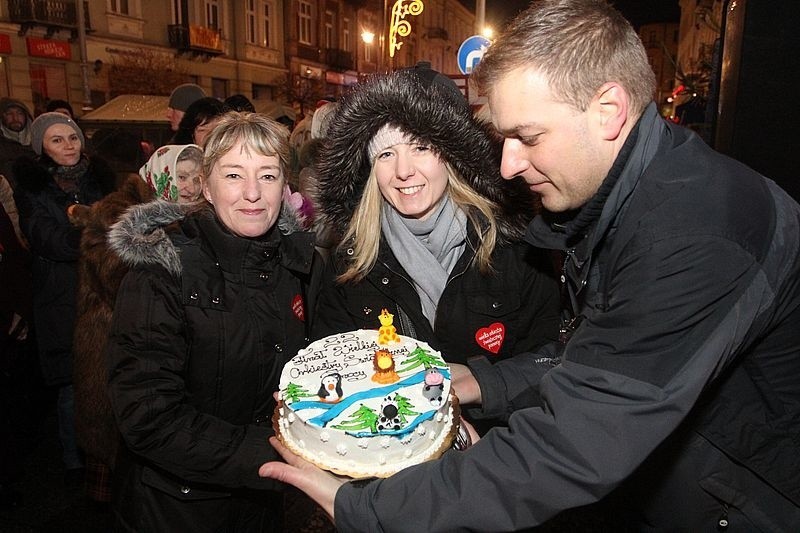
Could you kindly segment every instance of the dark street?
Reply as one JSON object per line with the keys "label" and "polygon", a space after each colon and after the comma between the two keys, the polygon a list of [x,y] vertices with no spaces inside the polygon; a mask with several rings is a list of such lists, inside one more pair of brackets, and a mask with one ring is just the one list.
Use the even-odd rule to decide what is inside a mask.
{"label": "dark street", "polygon": [[23,460],[21,477],[11,484],[10,489],[22,497],[20,502],[11,502],[8,494],[3,494],[3,498],[0,502],[0,531],[7,533],[50,532],[80,532],[87,533],[111,531],[111,513],[108,507],[94,502],[85,497],[81,486],[67,487],[65,484],[57,435],[57,425],[54,407],[46,415],[41,425],[41,438],[27,439],[31,446],[27,451],[27,456]]}

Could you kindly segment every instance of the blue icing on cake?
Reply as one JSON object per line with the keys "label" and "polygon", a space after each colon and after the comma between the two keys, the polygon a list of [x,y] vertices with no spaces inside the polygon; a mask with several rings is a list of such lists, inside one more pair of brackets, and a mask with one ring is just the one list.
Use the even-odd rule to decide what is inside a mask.
{"label": "blue icing on cake", "polygon": [[400,335],[399,341],[385,346],[377,345],[377,331],[359,330],[331,336],[315,342],[299,352],[283,369],[280,386],[281,402],[276,413],[276,431],[283,442],[296,453],[324,468],[353,477],[387,476],[402,468],[440,455],[449,445],[458,423],[457,404],[450,390],[450,372],[440,353],[425,343]]}

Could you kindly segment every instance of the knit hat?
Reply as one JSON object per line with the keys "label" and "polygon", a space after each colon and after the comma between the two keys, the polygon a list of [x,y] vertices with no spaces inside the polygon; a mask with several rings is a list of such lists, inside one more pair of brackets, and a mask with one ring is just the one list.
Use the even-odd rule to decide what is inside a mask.
{"label": "knit hat", "polygon": [[185,112],[190,105],[201,98],[205,97],[206,95],[203,89],[198,85],[191,83],[187,83],[178,86],[173,90],[170,96],[168,107]]}
{"label": "knit hat", "polygon": [[413,140],[411,136],[403,132],[399,127],[390,124],[386,124],[375,134],[368,147],[368,159],[373,162],[376,156],[385,149],[398,144],[410,144]]}
{"label": "knit hat", "polygon": [[468,106],[466,99],[456,83],[450,78],[437,71],[432,69],[430,61],[419,61],[415,66],[404,69],[414,74],[427,86],[436,85],[449,91],[453,96],[457,97],[457,101],[463,101]]}
{"label": "knit hat", "polygon": [[311,123],[311,139],[317,139],[325,137],[332,117],[336,110],[338,104],[334,102],[326,102],[315,110],[312,116]]}
{"label": "knit hat", "polygon": [[31,147],[37,155],[41,155],[43,148],[43,141],[45,133],[52,125],[59,124],[65,124],[70,126],[75,132],[80,140],[82,151],[85,146],[85,141],[83,133],[76,123],[68,116],[62,113],[56,112],[46,112],[38,116],[31,124]]}

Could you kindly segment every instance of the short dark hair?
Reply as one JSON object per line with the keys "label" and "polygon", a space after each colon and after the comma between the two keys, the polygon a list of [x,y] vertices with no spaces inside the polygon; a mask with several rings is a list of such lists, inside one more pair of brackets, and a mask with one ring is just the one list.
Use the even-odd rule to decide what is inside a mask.
{"label": "short dark hair", "polygon": [[225,113],[231,109],[223,102],[213,97],[203,97],[189,105],[184,115],[179,124],[178,129],[173,140],[173,144],[194,144],[194,132],[197,127]]}
{"label": "short dark hair", "polygon": [[72,107],[68,101],[61,99],[56,99],[48,101],[46,105],[45,112],[53,112],[59,109],[64,109],[68,110],[71,118],[74,118],[74,112]]}
{"label": "short dark hair", "polygon": [[235,111],[256,112],[255,106],[253,104],[245,95],[241,94],[235,94],[226,98],[224,102],[229,108],[231,110]]}

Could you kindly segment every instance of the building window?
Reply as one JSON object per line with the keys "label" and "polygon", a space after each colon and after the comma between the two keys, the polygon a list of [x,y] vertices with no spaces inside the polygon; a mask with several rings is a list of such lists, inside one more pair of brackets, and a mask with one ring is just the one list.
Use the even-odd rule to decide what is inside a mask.
{"label": "building window", "polygon": [[172,10],[173,20],[172,18],[174,24],[182,24],[184,20],[185,15],[182,8],[182,0],[173,0],[172,5]]}
{"label": "building window", "polygon": [[268,48],[272,47],[274,40],[273,34],[274,32],[273,27],[274,15],[275,11],[274,4],[274,0],[262,0],[261,4],[262,6],[262,15],[261,13],[262,26],[261,45]]}
{"label": "building window", "polygon": [[52,99],[60,99],[69,100],[69,96],[67,90],[67,81],[65,67],[62,65],[50,65],[34,63],[32,61],[29,68],[31,83],[32,98],[34,106],[34,114],[37,115],[45,110],[47,102]]}
{"label": "building window", "polygon": [[132,15],[129,4],[129,0],[109,0],[109,11],[117,14],[126,15]]}
{"label": "building window", "polygon": [[246,0],[245,9],[245,38],[247,43],[253,44],[257,44],[257,25],[256,0]]}
{"label": "building window", "polygon": [[253,95],[253,99],[256,100],[262,99],[267,100],[272,100],[274,96],[273,92],[273,87],[267,85],[263,85],[253,84],[252,87]]}
{"label": "building window", "polygon": [[214,29],[220,29],[220,2],[217,0],[205,0],[206,27]]}
{"label": "building window", "polygon": [[107,11],[112,14],[133,17],[141,17],[141,0],[107,0]]}
{"label": "building window", "polygon": [[344,18],[343,21],[342,46],[342,49],[346,51],[352,51],[351,35],[350,22],[350,18]]}
{"label": "building window", "polygon": [[228,96],[227,91],[227,80],[218,78],[212,78],[212,92],[211,96],[218,99],[223,100]]}
{"label": "building window", "polygon": [[274,40],[273,36],[274,0],[246,0],[245,7],[245,20],[246,42],[268,48],[271,47]]}
{"label": "building window", "polygon": [[300,43],[309,45],[312,44],[312,5],[308,2],[302,0],[298,2],[298,39]]}
{"label": "building window", "polygon": [[8,77],[6,71],[7,60],[5,60],[5,56],[0,56],[0,97],[6,97],[10,95],[9,87],[8,82]]}
{"label": "building window", "polygon": [[334,39],[335,17],[333,11],[327,10],[325,13],[325,48],[330,49],[334,48]]}

